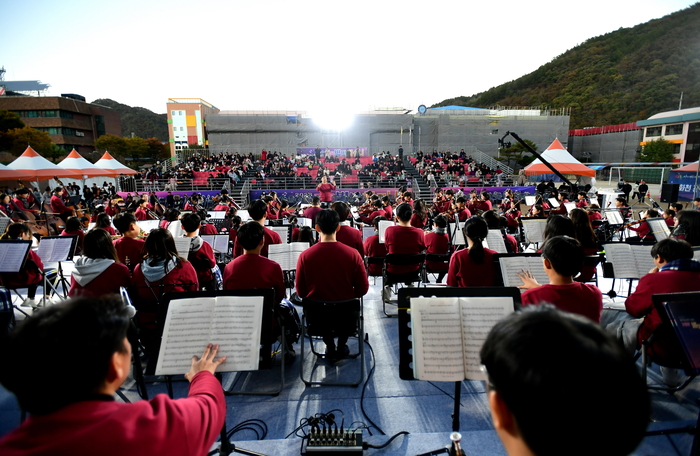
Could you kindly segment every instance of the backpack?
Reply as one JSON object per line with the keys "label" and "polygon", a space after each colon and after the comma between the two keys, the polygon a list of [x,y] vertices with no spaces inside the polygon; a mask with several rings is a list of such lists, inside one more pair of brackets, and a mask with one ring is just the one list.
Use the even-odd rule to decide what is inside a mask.
{"label": "backpack", "polygon": [[298,341],[301,333],[301,322],[297,311],[293,304],[288,299],[283,299],[279,306],[279,317],[282,325],[284,326],[286,343],[290,346]]}

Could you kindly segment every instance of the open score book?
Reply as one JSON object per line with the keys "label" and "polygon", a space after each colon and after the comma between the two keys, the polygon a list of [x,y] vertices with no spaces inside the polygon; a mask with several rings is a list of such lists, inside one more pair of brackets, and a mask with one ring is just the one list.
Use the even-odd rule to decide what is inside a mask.
{"label": "open score book", "polygon": [[480,350],[490,330],[498,321],[514,311],[514,303],[512,297],[452,297],[444,298],[433,297],[429,298],[411,298],[410,305],[411,326],[413,347],[413,370],[415,379],[436,381],[486,380],[480,368]]}

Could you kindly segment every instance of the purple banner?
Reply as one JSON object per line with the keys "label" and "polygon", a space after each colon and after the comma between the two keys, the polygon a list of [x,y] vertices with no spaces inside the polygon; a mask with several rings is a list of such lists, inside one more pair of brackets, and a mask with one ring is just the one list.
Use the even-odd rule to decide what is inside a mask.
{"label": "purple banner", "polygon": [[[333,192],[333,201],[343,201],[351,203],[360,202],[364,202],[363,192],[370,190],[374,191],[380,194],[388,194],[390,197],[395,198],[398,188],[360,189],[347,189],[343,188]],[[313,189],[279,190],[273,189],[280,200],[285,200],[291,205],[298,203],[309,204],[314,196],[319,196],[319,192]],[[255,190],[249,192],[251,202],[262,197],[263,193],[267,194],[270,191],[260,190]]]}
{"label": "purple banner", "polygon": [[[330,147],[332,148],[324,147],[319,147],[320,151],[320,157],[323,158],[330,156],[342,158],[351,158],[368,156],[368,147],[350,147],[344,148]],[[296,148],[296,153],[300,155],[315,155],[316,147],[307,147],[303,148]]]}
{"label": "purple banner", "polygon": [[[195,193],[211,197],[220,194],[220,191],[216,190],[208,190],[204,191],[174,191],[170,192],[164,191],[159,191],[155,192],[158,198],[166,198],[169,192],[173,195],[178,195],[182,197],[188,198]],[[120,197],[125,198],[129,195],[137,195],[149,194],[149,192],[119,192],[117,193]]]}

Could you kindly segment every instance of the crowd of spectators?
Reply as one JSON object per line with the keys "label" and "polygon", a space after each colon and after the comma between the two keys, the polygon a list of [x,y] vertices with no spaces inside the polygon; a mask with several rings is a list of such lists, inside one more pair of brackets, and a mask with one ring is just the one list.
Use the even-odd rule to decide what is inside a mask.
{"label": "crowd of spectators", "polygon": [[501,184],[503,171],[498,166],[494,169],[485,164],[476,161],[462,149],[459,153],[453,153],[449,150],[442,152],[435,150],[429,154],[425,154],[421,151],[417,152],[414,165],[431,187],[467,186],[470,181],[489,181],[496,184]]}

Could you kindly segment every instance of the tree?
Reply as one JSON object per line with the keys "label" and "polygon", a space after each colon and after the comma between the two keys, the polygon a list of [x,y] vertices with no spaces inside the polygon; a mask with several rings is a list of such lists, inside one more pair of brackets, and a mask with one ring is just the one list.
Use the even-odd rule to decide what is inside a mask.
{"label": "tree", "polygon": [[657,140],[648,142],[642,149],[638,157],[639,161],[644,162],[670,162],[673,160],[674,152],[674,145],[661,137]]}
{"label": "tree", "polygon": [[154,137],[146,139],[149,149],[147,155],[149,159],[162,159],[170,157],[170,149],[167,145],[162,143],[161,141]]}
{"label": "tree", "polygon": [[95,140],[95,147],[97,151],[104,152],[108,151],[111,155],[116,156],[122,157],[126,156],[127,152],[127,145],[125,139],[115,135],[111,135],[107,134],[101,136]]}
{"label": "tree", "polygon": [[49,134],[26,126],[22,128],[14,128],[5,133],[12,144],[8,148],[9,152],[16,156],[21,155],[29,145],[38,153],[43,156],[50,156],[53,150],[54,145]]}
{"label": "tree", "polygon": [[127,156],[131,157],[132,159],[136,160],[140,158],[148,158],[149,148],[148,142],[145,139],[137,137],[133,137],[131,138],[125,138],[124,140],[126,144],[127,150]]}
{"label": "tree", "polygon": [[[506,162],[506,165],[510,167],[511,161],[514,161],[522,167],[526,166],[536,158],[523,146],[518,142],[507,147],[499,149],[500,158],[499,159]],[[523,141],[534,150],[537,151],[538,146],[530,140],[526,140]]]}
{"label": "tree", "polygon": [[0,110],[0,132],[6,132],[12,129],[18,128],[22,129],[25,125],[18,114],[5,110]]}

